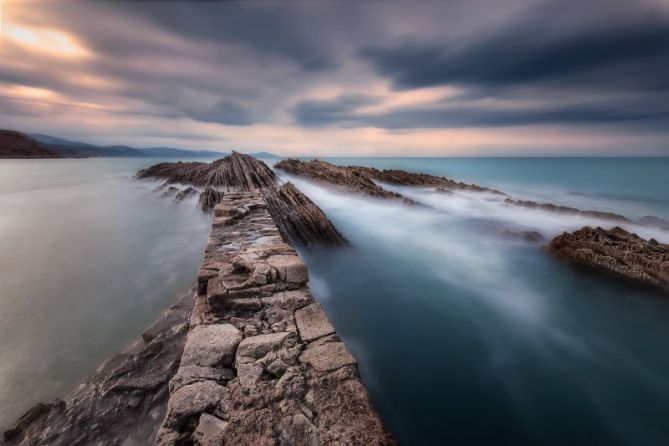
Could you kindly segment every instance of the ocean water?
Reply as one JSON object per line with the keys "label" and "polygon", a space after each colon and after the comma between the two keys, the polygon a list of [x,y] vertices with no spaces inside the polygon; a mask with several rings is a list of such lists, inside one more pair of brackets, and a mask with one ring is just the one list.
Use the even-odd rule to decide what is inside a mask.
{"label": "ocean water", "polygon": [[[291,180],[320,205],[343,233],[350,238],[356,249],[333,253],[307,255],[313,291],[359,362],[362,375],[384,420],[403,445],[461,444],[466,445],[662,445],[669,444],[669,357],[664,340],[669,336],[669,299],[665,296],[564,264],[542,250],[551,237],[587,224],[608,227],[615,225],[604,220],[559,215],[507,206],[499,196],[473,193],[440,194],[424,189],[394,188],[428,206],[411,208],[395,203],[367,199],[337,192],[283,174],[284,180]],[[665,159],[332,159],[338,163],[425,171],[504,190],[516,197],[621,213],[634,219],[649,214],[667,218],[669,206],[669,160]],[[546,240],[534,243],[504,235],[505,230],[538,230]],[[669,243],[669,232],[630,224],[627,229]]]}
{"label": "ocean water", "polygon": [[[305,254],[310,271],[312,290],[359,362],[361,373],[388,427],[406,445],[466,444],[657,445],[669,444],[669,358],[664,344],[669,335],[669,298],[569,266],[551,257],[542,248],[554,235],[589,224],[611,226],[610,222],[506,206],[497,196],[473,193],[441,194],[422,189],[396,188],[428,206],[414,207],[342,193],[282,174],[281,179],[293,181],[321,207],[353,244],[355,249]],[[20,411],[41,400],[61,395],[136,336],[165,308],[194,282],[210,226],[191,201],[178,204],[154,191],[155,184],[132,181],[132,173],[159,160],[95,159],[81,160],[0,161],[0,427],[8,424]],[[332,162],[429,172],[502,190],[515,197],[615,212],[634,218],[650,215],[669,219],[669,159],[449,159],[333,158]],[[545,236],[544,242],[529,242],[505,235],[505,230],[537,230]],[[669,243],[669,232],[633,225],[628,229]]]}
{"label": "ocean water", "polygon": [[193,285],[209,232],[210,222],[190,203],[175,204],[173,200],[153,191],[155,184],[133,181],[132,176],[138,170],[162,159],[112,159],[0,160],[0,428],[6,428],[24,411],[37,402],[63,396],[81,380],[92,373],[103,360],[135,339],[166,308]]}

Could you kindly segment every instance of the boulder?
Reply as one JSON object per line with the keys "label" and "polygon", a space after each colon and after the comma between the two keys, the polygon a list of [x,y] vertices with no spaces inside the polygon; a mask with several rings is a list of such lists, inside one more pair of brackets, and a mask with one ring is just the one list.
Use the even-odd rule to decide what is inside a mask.
{"label": "boulder", "polygon": [[240,331],[231,324],[211,324],[209,325],[200,325],[193,328],[189,334],[187,339],[182,358],[182,366],[199,366],[203,367],[226,366],[231,365],[238,345],[242,339]]}

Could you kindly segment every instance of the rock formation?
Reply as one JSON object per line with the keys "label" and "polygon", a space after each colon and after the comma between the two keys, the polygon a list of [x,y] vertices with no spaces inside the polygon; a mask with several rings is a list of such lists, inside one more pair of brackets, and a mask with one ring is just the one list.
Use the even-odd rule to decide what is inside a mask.
{"label": "rock formation", "polygon": [[444,177],[435,176],[423,173],[411,173],[399,170],[381,170],[374,168],[358,166],[340,166],[319,160],[303,161],[295,159],[289,159],[278,162],[274,167],[294,175],[304,177],[318,182],[335,186],[340,189],[373,197],[397,199],[402,199],[408,203],[412,204],[413,200],[404,197],[398,193],[389,191],[378,185],[377,181],[383,183],[406,186],[414,186],[433,187],[441,191],[461,190],[502,194],[498,191],[478,186],[450,180]]}
{"label": "rock formation", "polygon": [[652,215],[642,216],[638,221],[639,223],[647,226],[656,227],[664,230],[669,231],[669,221],[663,219]]}
{"label": "rock formation", "polygon": [[247,191],[276,186],[275,174],[267,165],[253,157],[234,152],[229,156],[209,163],[199,162],[168,162],[157,164],[139,172],[136,176],[140,179],[163,179],[172,184],[180,183],[198,187],[220,187],[235,190]]}
{"label": "rock formation", "polygon": [[175,201],[180,202],[189,197],[193,195],[197,192],[193,187],[190,186],[180,191],[175,195]]}
{"label": "rock formation", "polygon": [[224,193],[210,187],[206,187],[201,193],[199,197],[198,205],[200,209],[204,212],[209,212],[223,199]]}
{"label": "rock formation", "polygon": [[0,158],[61,158],[61,155],[43,146],[33,138],[23,133],[10,130],[0,130]]}
{"label": "rock formation", "polygon": [[336,229],[321,209],[306,196],[292,183],[288,182],[280,187],[277,191],[273,189],[266,189],[262,191],[270,213],[285,240],[289,240],[301,246],[309,247],[313,245],[336,246],[344,246],[349,244],[348,240]]}
{"label": "rock formation", "polygon": [[151,444],[166,410],[168,395],[168,384],[177,371],[188,331],[188,319],[193,308],[194,294],[194,290],[174,305],[146,330],[141,338],[124,351],[109,358],[99,369],[62,400],[38,404],[24,414],[13,427],[4,433],[6,445],[45,446],[86,446],[96,444],[111,446]]}
{"label": "rock formation", "polygon": [[[279,198],[258,191],[226,194],[215,208],[215,219],[202,266],[198,275],[198,294],[190,322],[191,327],[178,371],[170,383],[170,396],[166,415],[155,442],[161,446],[189,444],[210,445],[379,445],[394,444],[394,440],[385,432],[359,377],[355,359],[341,341],[321,308],[313,299],[307,286],[308,274],[305,264],[282,238],[265,202]],[[285,185],[280,192],[296,200],[303,199],[301,194],[294,196],[295,186]]]}
{"label": "rock formation", "polygon": [[515,200],[508,198],[504,200],[506,204],[522,207],[533,209],[538,209],[572,215],[576,215],[599,218],[624,222],[632,222],[629,219],[621,215],[613,213],[587,210],[580,210],[576,208],[551,204],[549,203],[537,203],[532,201],[520,200]]}
{"label": "rock formation", "polygon": [[549,245],[549,250],[561,257],[635,282],[654,286],[669,292],[669,245],[662,244],[653,239],[646,241],[635,234],[630,233],[619,227],[606,230],[599,227],[595,228],[587,226],[571,233],[564,233],[554,238]]}
{"label": "rock formation", "polygon": [[136,174],[139,179],[158,179],[165,180],[165,184],[185,184],[200,187],[207,187],[200,197],[200,207],[207,210],[220,201],[223,193],[212,188],[216,187],[231,191],[259,191],[269,204],[269,211],[279,227],[285,240],[295,243],[307,249],[320,245],[331,246],[345,246],[349,243],[338,231],[318,206],[303,194],[292,184],[281,186],[272,170],[264,163],[248,155],[234,152],[229,156],[211,163],[190,162],[160,163]]}
{"label": "rock formation", "polygon": [[280,169],[294,175],[304,177],[322,183],[334,186],[344,191],[358,193],[372,197],[404,200],[407,204],[413,204],[413,200],[404,197],[398,193],[386,190],[375,183],[373,179],[361,168],[354,166],[343,167],[319,160],[314,160],[307,162],[294,159],[283,160],[276,164],[275,168]]}

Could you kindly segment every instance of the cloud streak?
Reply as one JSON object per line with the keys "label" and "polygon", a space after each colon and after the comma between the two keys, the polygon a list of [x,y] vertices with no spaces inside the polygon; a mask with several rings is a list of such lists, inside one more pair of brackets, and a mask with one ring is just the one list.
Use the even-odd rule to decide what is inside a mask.
{"label": "cloud streak", "polygon": [[[509,153],[509,143],[525,155],[527,146],[542,154],[564,145],[564,154],[619,154],[631,146],[645,154],[669,155],[669,147],[663,143],[669,124],[669,8],[654,0],[591,2],[511,0],[501,12],[493,0],[476,0],[471,2],[363,3],[133,2],[48,2],[3,4],[3,26],[12,31],[2,37],[0,76],[0,117],[6,125],[33,132],[49,132],[72,139],[93,137],[96,143],[133,143],[136,137],[154,145],[183,145],[187,148],[225,150],[236,147],[299,154],[467,155]],[[44,52],[40,39],[55,43]],[[555,135],[577,135],[555,141]]]}

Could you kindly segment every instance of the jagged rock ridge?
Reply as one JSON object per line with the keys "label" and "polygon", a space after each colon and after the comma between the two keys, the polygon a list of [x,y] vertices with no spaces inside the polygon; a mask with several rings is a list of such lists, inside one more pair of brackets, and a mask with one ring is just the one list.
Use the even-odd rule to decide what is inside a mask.
{"label": "jagged rock ridge", "polygon": [[231,155],[211,163],[192,162],[160,163],[141,171],[136,175],[140,179],[165,179],[165,185],[174,184],[184,184],[205,188],[200,197],[200,207],[204,210],[210,209],[221,200],[223,192],[213,188],[222,188],[228,191],[260,191],[269,205],[269,210],[286,241],[291,241],[307,249],[320,245],[331,246],[346,246],[350,243],[334,226],[321,209],[293,185],[280,185],[275,174],[265,163],[250,156],[234,152]]}
{"label": "jagged rock ridge", "polygon": [[309,246],[313,244],[340,246],[349,245],[348,241],[334,226],[319,207],[314,203],[293,184],[289,182],[279,187],[278,192],[263,190],[263,194],[269,210],[275,221],[284,239],[289,240],[294,239],[300,246]]}
{"label": "jagged rock ridge", "polygon": [[278,162],[274,167],[294,175],[304,177],[319,182],[335,186],[345,191],[359,193],[372,197],[396,199],[401,199],[413,205],[414,201],[396,192],[389,191],[378,185],[376,181],[389,184],[408,186],[427,186],[434,187],[442,191],[459,190],[502,194],[502,192],[487,188],[455,181],[442,177],[421,173],[411,173],[399,170],[380,170],[375,168],[359,166],[340,166],[319,160],[303,161],[295,159],[289,159]]}
{"label": "jagged rock ridge", "polygon": [[660,243],[653,239],[646,240],[619,227],[606,230],[600,227],[594,228],[587,226],[571,233],[566,232],[554,238],[549,245],[548,249],[560,257],[636,282],[653,286],[669,292],[669,245]]}
{"label": "jagged rock ridge", "polygon": [[274,172],[264,163],[248,155],[233,152],[230,156],[209,163],[199,162],[168,162],[157,164],[139,172],[136,176],[140,179],[163,179],[170,184],[185,184],[200,187],[220,187],[238,191],[247,191],[276,186],[276,178]]}

